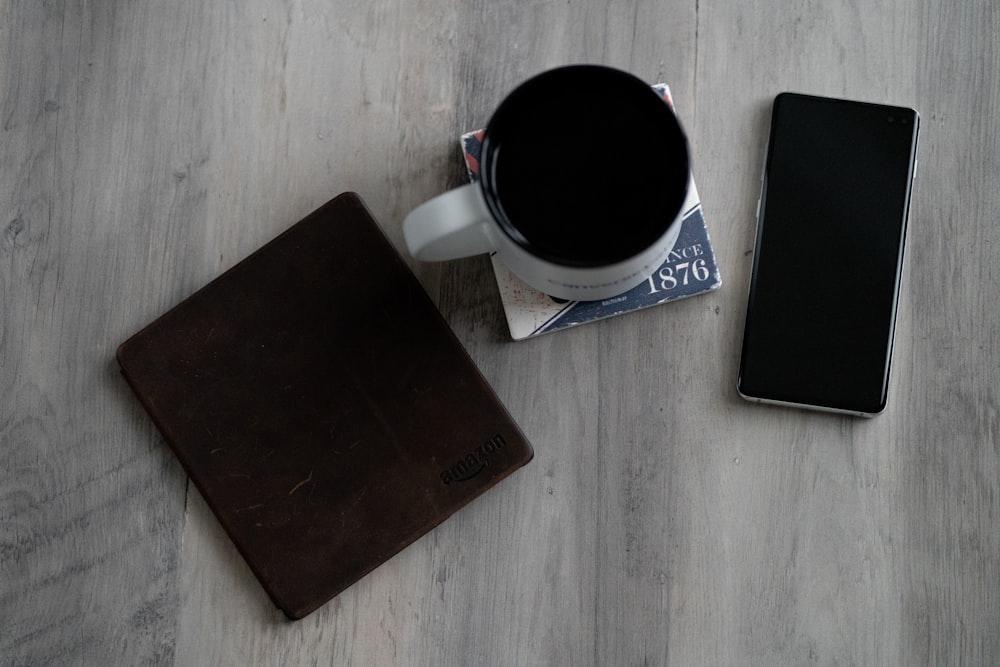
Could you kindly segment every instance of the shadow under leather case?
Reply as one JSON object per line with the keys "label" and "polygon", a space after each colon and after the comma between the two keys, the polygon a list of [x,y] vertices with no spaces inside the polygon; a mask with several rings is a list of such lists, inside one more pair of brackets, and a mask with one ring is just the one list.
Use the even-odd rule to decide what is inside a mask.
{"label": "shadow under leather case", "polygon": [[357,194],[345,193],[320,208],[122,344],[116,353],[123,375],[274,603],[290,618],[304,617],[531,459],[532,448]]}

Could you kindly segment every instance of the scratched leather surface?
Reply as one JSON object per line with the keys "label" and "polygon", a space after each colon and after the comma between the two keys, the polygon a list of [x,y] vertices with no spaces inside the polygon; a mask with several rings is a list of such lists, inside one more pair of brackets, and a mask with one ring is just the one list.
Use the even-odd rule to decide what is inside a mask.
{"label": "scratched leather surface", "polygon": [[532,458],[531,447],[358,196],[347,192],[328,203],[122,344],[117,356],[126,379],[275,604],[291,618],[302,618]]}

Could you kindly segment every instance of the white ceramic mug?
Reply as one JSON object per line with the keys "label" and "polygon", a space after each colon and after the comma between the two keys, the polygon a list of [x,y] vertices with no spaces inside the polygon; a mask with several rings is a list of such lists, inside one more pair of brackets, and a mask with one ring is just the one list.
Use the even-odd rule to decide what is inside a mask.
{"label": "white ceramic mug", "polygon": [[421,261],[441,261],[496,251],[506,266],[525,283],[554,297],[571,300],[600,300],[623,293],[647,279],[662,263],[680,234],[682,207],[689,183],[690,161],[686,138],[670,106],[646,83],[626,72],[598,65],[574,65],[546,71],[521,84],[500,104],[483,133],[479,180],[448,192],[418,206],[404,219],[403,232],[410,253]]}

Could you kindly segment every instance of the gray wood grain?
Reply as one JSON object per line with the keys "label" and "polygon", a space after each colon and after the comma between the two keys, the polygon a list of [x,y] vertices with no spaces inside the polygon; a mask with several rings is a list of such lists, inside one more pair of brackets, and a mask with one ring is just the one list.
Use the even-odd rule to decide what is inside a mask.
{"label": "gray wood grain", "polygon": [[[999,228],[1000,119],[1000,11],[992,1],[678,2],[349,1],[35,3],[11,0],[0,9],[0,664],[439,664],[443,665],[990,664],[1000,663],[1000,397]],[[464,180],[456,136],[483,125],[504,94],[525,77],[554,65],[583,61],[608,63],[670,85],[692,144],[695,174],[724,281],[717,292],[527,341],[510,343],[487,258],[411,266],[536,447],[534,462],[309,617],[290,624],[273,607],[118,375],[113,350],[127,336],[329,198],[347,189],[360,192],[400,249],[400,222],[410,207]],[[923,116],[888,411],[865,421],[744,404],[734,388],[770,99],[783,89],[913,105]]]}

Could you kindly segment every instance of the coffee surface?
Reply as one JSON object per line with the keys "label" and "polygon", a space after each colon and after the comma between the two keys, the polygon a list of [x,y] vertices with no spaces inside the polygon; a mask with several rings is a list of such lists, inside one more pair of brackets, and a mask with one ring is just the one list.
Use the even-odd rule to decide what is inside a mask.
{"label": "coffee surface", "polygon": [[560,264],[585,267],[616,263],[638,254],[662,236],[679,211],[685,197],[689,168],[686,138],[668,105],[647,84],[624,72],[594,65],[556,69],[533,78],[514,91],[496,112],[484,136],[481,182],[488,205],[510,237],[535,255]]}

